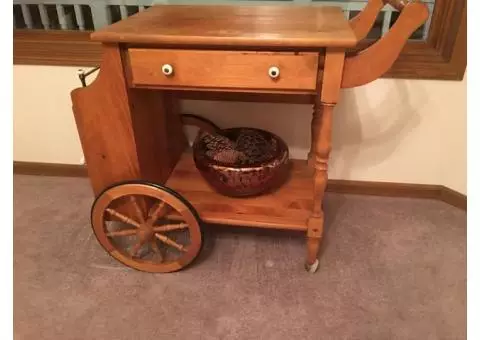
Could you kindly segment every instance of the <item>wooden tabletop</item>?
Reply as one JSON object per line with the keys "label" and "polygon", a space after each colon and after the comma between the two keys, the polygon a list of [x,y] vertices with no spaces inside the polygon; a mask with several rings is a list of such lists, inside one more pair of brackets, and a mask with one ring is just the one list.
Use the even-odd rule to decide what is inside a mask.
{"label": "wooden tabletop", "polygon": [[356,45],[357,39],[344,16],[340,7],[325,6],[257,6],[221,5],[210,6],[202,5],[155,5],[146,10],[91,34],[92,40],[104,42],[120,42],[127,43],[181,45],[186,46],[190,45],[272,47],[293,47],[306,48],[329,47],[352,47]]}

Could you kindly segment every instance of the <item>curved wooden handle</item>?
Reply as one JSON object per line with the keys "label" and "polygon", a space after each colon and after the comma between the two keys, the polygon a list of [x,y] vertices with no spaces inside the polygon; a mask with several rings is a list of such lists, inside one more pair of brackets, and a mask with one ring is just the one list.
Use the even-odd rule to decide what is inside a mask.
{"label": "curved wooden handle", "polygon": [[384,6],[388,4],[400,12],[404,9],[406,5],[414,1],[406,0],[369,0],[365,8],[357,15],[349,21],[351,27],[357,37],[358,41],[365,39],[367,35],[370,31],[378,15]]}
{"label": "curved wooden handle", "polygon": [[349,21],[349,23],[356,36],[358,41],[363,40],[367,36],[371,29],[379,13],[384,6],[384,0],[369,0],[365,8],[357,15]]}
{"label": "curved wooden handle", "polygon": [[400,16],[394,25],[387,34],[374,44],[364,50],[353,56],[347,57],[345,61],[341,88],[350,88],[366,84],[378,78],[389,70],[400,53],[411,34],[427,20],[429,15],[428,9],[426,5],[420,2],[409,2],[405,6]]}
{"label": "curved wooden handle", "polygon": [[391,5],[392,7],[401,12],[404,8],[410,1],[408,0],[383,0],[383,3]]}

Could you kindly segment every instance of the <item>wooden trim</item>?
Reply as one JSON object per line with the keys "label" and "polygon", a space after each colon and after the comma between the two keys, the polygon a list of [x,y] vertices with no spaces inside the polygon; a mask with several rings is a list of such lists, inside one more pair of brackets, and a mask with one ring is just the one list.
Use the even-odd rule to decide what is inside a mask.
{"label": "wooden trim", "polygon": [[339,193],[377,196],[392,197],[417,198],[424,199],[433,199],[441,201],[466,211],[467,209],[467,196],[444,186],[440,185],[412,184],[404,183],[382,182],[357,181],[343,180],[333,180],[329,179],[326,191],[330,192]]}
{"label": "wooden trim", "polygon": [[431,199],[439,200],[466,211],[467,209],[467,196],[444,186],[440,185],[412,184],[404,183],[380,182],[359,181],[341,180],[329,180],[328,185],[326,190],[329,192],[351,194],[379,196]]}
{"label": "wooden trim", "polygon": [[99,66],[101,58],[101,43],[93,42],[89,39],[90,32],[78,31],[56,31],[32,30],[16,29],[13,35],[13,64],[44,65],[71,66]]}
{"label": "wooden trim", "polygon": [[[336,193],[379,196],[430,199],[439,200],[466,211],[467,209],[467,196],[441,185],[410,184],[404,183],[380,182],[340,180],[329,179],[326,191]],[[43,163],[13,161],[13,173],[20,175],[50,176],[67,177],[88,177],[86,165]]]}
{"label": "wooden trim", "polygon": [[[383,77],[390,78],[429,79],[450,80],[463,80],[467,62],[466,54],[467,18],[466,20],[467,10],[466,0],[437,0],[432,18],[429,36],[427,42],[408,42],[394,65]],[[13,34],[14,50],[14,64],[49,65],[76,66],[99,66],[101,58],[100,44],[89,39],[90,32],[70,31],[53,31],[16,29]],[[364,48],[373,42],[367,41],[360,44],[359,48]]]}
{"label": "wooden trim", "polygon": [[345,180],[336,180],[330,179],[326,191],[338,193],[353,194],[378,196],[397,197],[425,198],[436,199],[439,195],[439,189],[443,186],[436,185],[414,184],[383,182],[357,181]]}
{"label": "wooden trim", "polygon": [[442,186],[440,192],[439,198],[438,199],[456,207],[466,211],[467,209],[467,196],[460,193],[449,188]]}
{"label": "wooden trim", "polygon": [[384,75],[386,77],[424,79],[459,80],[463,79],[467,63],[466,52],[467,54],[467,46],[466,42],[467,32],[466,28],[467,20],[467,9],[466,0],[437,0],[432,18],[429,36],[426,42],[414,42],[408,43],[391,69]]}
{"label": "wooden trim", "polygon": [[87,169],[86,165],[68,164],[46,163],[29,162],[17,161],[13,161],[13,173],[23,175],[48,176],[73,177],[88,177]]}

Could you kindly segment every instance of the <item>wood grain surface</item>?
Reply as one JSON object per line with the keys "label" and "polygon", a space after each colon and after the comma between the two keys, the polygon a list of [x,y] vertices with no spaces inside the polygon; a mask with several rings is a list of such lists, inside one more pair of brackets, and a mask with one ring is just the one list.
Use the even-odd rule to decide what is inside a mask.
{"label": "wood grain surface", "polygon": [[354,47],[357,43],[357,39],[344,16],[341,8],[333,6],[321,6],[317,7],[305,6],[259,6],[217,5],[213,6],[175,5],[162,6],[156,5],[146,10],[98,31],[94,32],[91,36],[93,40],[105,42],[117,42],[184,45],[219,45],[224,46],[233,45],[299,47],[305,46],[312,47],[340,46],[345,47]]}
{"label": "wood grain surface", "polygon": [[266,228],[297,230],[305,231],[307,220],[311,213],[313,200],[312,193],[312,171],[304,160],[292,161],[291,177],[280,189],[270,194],[251,198],[232,198],[221,195],[214,191],[201,176],[194,164],[192,154],[185,152],[165,185],[177,191],[193,205],[198,212],[202,220],[209,223],[226,224],[241,226],[252,226]]}

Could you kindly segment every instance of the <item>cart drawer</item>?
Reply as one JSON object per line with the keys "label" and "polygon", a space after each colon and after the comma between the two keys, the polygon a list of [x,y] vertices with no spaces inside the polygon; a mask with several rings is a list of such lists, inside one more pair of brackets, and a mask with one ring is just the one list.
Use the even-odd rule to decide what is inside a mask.
{"label": "cart drawer", "polygon": [[279,90],[298,91],[315,90],[318,64],[318,53],[259,52],[221,51],[133,49],[128,50],[130,84],[134,86],[145,87],[158,87],[236,89]]}

